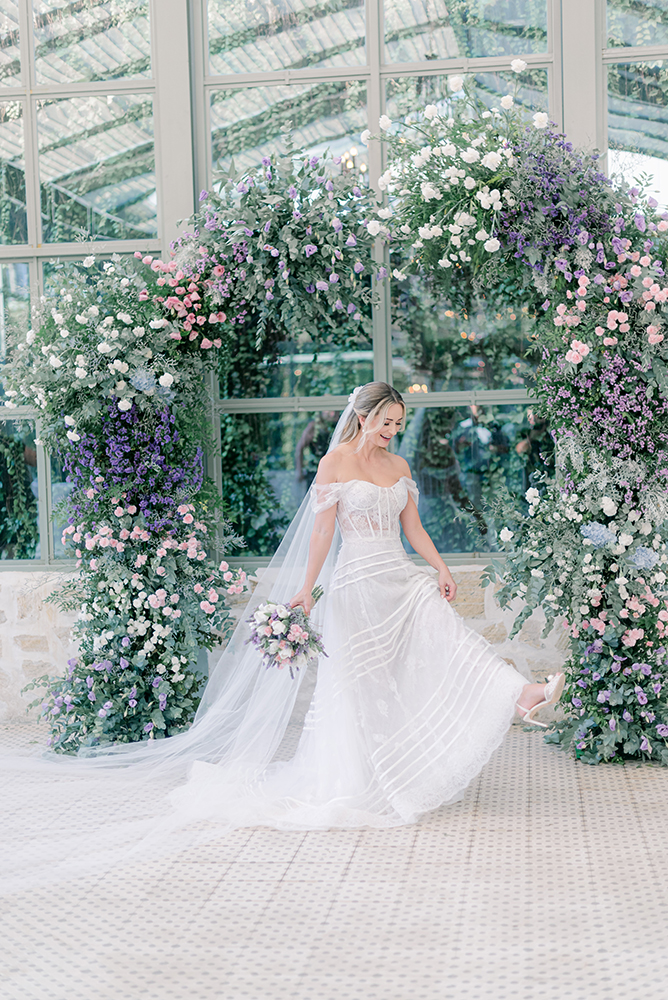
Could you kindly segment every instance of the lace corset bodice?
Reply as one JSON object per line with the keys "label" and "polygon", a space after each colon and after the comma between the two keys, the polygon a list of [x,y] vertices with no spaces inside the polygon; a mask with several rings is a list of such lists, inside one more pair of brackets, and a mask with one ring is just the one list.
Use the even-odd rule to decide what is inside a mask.
{"label": "lace corset bodice", "polygon": [[383,487],[364,480],[352,480],[342,483],[314,484],[312,488],[312,506],[316,513],[337,504],[337,519],[344,542],[358,539],[389,538],[400,538],[400,516],[411,495],[417,505],[419,493],[415,482],[407,477],[403,477],[390,487]]}

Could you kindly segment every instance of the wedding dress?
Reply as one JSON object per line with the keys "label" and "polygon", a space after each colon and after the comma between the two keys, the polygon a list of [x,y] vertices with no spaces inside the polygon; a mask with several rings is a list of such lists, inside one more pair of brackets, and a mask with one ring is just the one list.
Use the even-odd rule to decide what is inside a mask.
{"label": "wedding dress", "polygon": [[[65,758],[36,746],[23,756],[0,749],[0,841],[0,891],[12,891],[127,862],[129,856],[172,854],[218,838],[229,829],[258,825],[290,829],[367,826],[386,827],[414,822],[423,813],[458,798],[503,739],[525,680],[441,598],[434,571],[414,564],[400,542],[400,515],[410,496],[419,499],[415,483],[404,476],[389,488],[359,480],[312,487],[252,596],[243,617],[212,671],[194,723],[188,731],[167,739],[89,748],[84,756]],[[287,670],[266,669],[256,648],[248,643],[247,615],[266,599],[286,603],[303,585],[315,513],[336,504],[338,528],[319,578],[326,592],[312,617],[322,627],[326,654],[293,680]],[[343,412],[329,448],[334,448],[351,407]],[[285,740],[298,744],[291,753]],[[315,680],[312,697],[304,695]]]}
{"label": "wedding dress", "polygon": [[342,542],[330,581],[322,634],[328,656],[320,658],[315,689],[294,758],[272,763],[263,771],[238,776],[225,765],[196,763],[188,784],[171,795],[179,813],[196,818],[217,818],[234,824],[306,829],[332,827],[389,826],[413,822],[423,813],[456,798],[481,769],[505,735],[526,679],[497,655],[486,640],[470,628],[440,594],[435,572],[415,565],[402,546],[399,519],[410,495],[418,503],[416,483],[404,477],[388,488],[361,480],[312,487],[312,505],[315,513],[335,505]]}

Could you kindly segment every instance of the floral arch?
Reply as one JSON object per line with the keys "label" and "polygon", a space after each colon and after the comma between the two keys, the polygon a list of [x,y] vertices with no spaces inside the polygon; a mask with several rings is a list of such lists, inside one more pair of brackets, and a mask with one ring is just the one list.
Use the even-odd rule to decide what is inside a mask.
{"label": "floral arch", "polygon": [[590,762],[638,756],[668,763],[668,712],[663,695],[666,623],[668,379],[663,325],[667,220],[639,190],[620,190],[600,171],[596,156],[577,153],[540,111],[528,120],[512,94],[490,109],[466,92],[461,77],[450,78],[450,98],[395,125],[383,115],[376,139],[387,146],[389,165],[380,182],[383,205],[330,157],[306,157],[292,151],[287,130],[284,156],[267,158],[251,173],[221,179],[218,194],[202,193],[202,208],[167,260],[113,258],[101,263],[90,257],[64,275],[57,302],[48,302],[6,369],[10,406],[29,402],[41,410],[41,437],[60,454],[72,481],[65,534],[82,570],[60,599],[79,610],[80,653],[64,678],[44,678],[43,712],[51,720],[54,747],[68,752],[101,741],[156,738],[176,731],[191,721],[204,682],[196,667],[197,650],[216,643],[230,626],[225,595],[245,588],[245,577],[218,560],[235,541],[201,463],[206,436],[203,373],[215,368],[224,380],[236,351],[270,350],[295,317],[314,335],[353,341],[369,325],[376,288],[388,279],[400,284],[420,273],[457,308],[469,309],[474,294],[524,306],[535,316],[535,409],[548,421],[556,450],[556,472],[537,474],[521,505],[498,498],[499,539],[508,553],[501,602],[523,599],[514,630],[540,605],[548,627],[567,627],[571,643],[564,719],[548,737]]}

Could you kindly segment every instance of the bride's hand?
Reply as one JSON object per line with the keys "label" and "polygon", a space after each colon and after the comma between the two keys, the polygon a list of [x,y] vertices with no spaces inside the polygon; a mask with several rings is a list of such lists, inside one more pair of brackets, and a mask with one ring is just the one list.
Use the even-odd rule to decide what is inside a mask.
{"label": "bride's hand", "polygon": [[455,600],[457,591],[457,586],[448,568],[446,567],[440,570],[438,578],[438,585],[442,597],[448,600],[450,603]]}
{"label": "bride's hand", "polygon": [[309,615],[314,605],[314,603],[311,591],[304,587],[290,600],[290,607],[294,608],[298,606],[302,607],[307,615]]}

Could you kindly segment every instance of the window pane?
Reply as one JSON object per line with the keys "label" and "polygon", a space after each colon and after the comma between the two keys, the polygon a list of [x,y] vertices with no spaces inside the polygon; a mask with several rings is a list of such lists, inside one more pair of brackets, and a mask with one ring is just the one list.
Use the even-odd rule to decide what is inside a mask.
{"label": "window pane", "polygon": [[[327,146],[338,156],[355,140],[359,145],[359,134],[366,126],[366,89],[359,81],[335,81],[285,86],[268,86],[213,92],[211,100],[212,156],[216,168],[227,170],[233,157],[236,169],[245,169],[257,165],[263,157],[283,150],[280,130],[287,122],[292,122],[294,147],[320,154]],[[357,166],[366,165],[366,148],[362,146],[358,149]]]}
{"label": "window pane", "polygon": [[33,427],[11,421],[0,421],[0,559],[26,559],[39,558],[38,495],[36,447]]}
{"label": "window pane", "polygon": [[532,363],[527,356],[534,324],[527,307],[495,307],[494,303],[480,299],[471,314],[454,311],[446,300],[433,291],[422,278],[413,277],[399,284],[394,283],[392,300],[393,382],[401,392],[416,393],[478,389],[515,389],[523,387],[525,378],[532,369]]}
{"label": "window pane", "polygon": [[[341,345],[331,338],[318,344],[316,349],[310,337],[304,331],[296,331],[294,339],[281,342],[277,345],[278,355],[258,359],[254,347],[254,332],[249,330],[246,339],[242,334],[238,352],[229,369],[220,375],[220,394],[222,398],[278,397],[348,394],[354,386],[373,380],[373,353],[371,341],[360,336],[360,343],[355,345]],[[248,350],[245,349],[244,339],[248,340]]]}
{"label": "window pane", "polygon": [[249,555],[272,555],[305,495],[316,472],[319,460],[325,454],[340,412],[299,413],[223,414],[221,420],[223,487],[223,498],[226,510],[236,529],[247,541]]}
{"label": "window pane", "polygon": [[2,42],[0,49],[0,86],[21,86],[19,38],[19,27],[18,0],[0,0],[0,38]]}
{"label": "window pane", "polygon": [[642,172],[654,177],[650,189],[664,207],[668,203],[668,65],[664,60],[650,63],[616,64],[608,67],[608,107],[609,173],[620,172],[631,184]]}
{"label": "window pane", "polygon": [[420,491],[419,511],[424,526],[441,552],[486,552],[496,550],[495,525],[486,505],[505,489],[518,496],[529,488],[531,471],[545,468],[551,457],[552,443],[544,423],[535,420],[531,409],[524,406],[472,406],[452,408],[416,408],[409,410],[399,452],[407,460]]}
{"label": "window pane", "polygon": [[26,204],[23,119],[23,106],[21,102],[0,102],[0,244],[24,244],[28,242]]}
{"label": "window pane", "polygon": [[90,238],[134,239],[155,236],[157,232],[152,103],[150,95],[114,95],[38,101],[37,108],[43,237],[45,242],[74,241],[83,231]]}
{"label": "window pane", "polygon": [[72,548],[66,553],[62,540],[62,533],[67,524],[67,515],[60,514],[59,507],[68,497],[72,490],[72,484],[66,481],[66,474],[61,463],[56,456],[51,455],[51,508],[53,513],[52,532],[54,556],[58,559],[63,558],[73,558]]}
{"label": "window pane", "polygon": [[36,79],[38,84],[59,84],[77,81],[92,81],[124,78],[149,77],[151,73],[150,54],[149,0],[111,0],[104,2],[73,3],[69,0],[33,0],[33,13]]}
{"label": "window pane", "polygon": [[29,267],[27,263],[0,263],[0,361],[5,359],[8,333],[26,333],[30,324],[30,300]]}
{"label": "window pane", "polygon": [[[547,71],[543,69],[527,69],[521,75],[521,84],[515,93],[515,88],[518,83],[518,76],[512,72],[481,71],[472,75],[476,94],[487,107],[496,107],[503,95],[514,94],[516,102],[532,110],[548,110]],[[448,90],[447,81],[448,77],[444,75],[399,77],[386,82],[386,113],[395,120],[408,115],[429,103],[439,104],[456,100]]]}
{"label": "window pane", "polygon": [[425,0],[384,0],[385,22],[385,60],[392,63],[451,58],[514,55],[547,51],[547,0]]}
{"label": "window pane", "polygon": [[366,63],[364,0],[259,0],[209,0],[208,9],[210,74],[250,73],[283,69],[299,69],[307,67],[354,66]]}
{"label": "window pane", "polygon": [[668,45],[668,3],[664,0],[607,0],[607,43],[609,47],[621,46]]}

